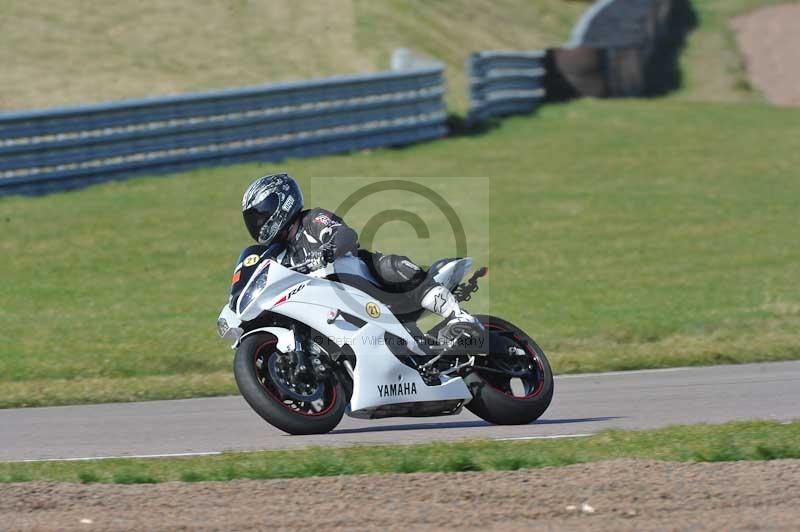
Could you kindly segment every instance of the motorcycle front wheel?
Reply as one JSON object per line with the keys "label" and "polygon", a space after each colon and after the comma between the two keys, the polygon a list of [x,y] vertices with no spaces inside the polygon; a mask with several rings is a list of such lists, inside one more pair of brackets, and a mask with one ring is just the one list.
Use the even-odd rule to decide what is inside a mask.
{"label": "motorcycle front wheel", "polygon": [[237,349],[234,360],[234,375],[240,392],[250,406],[267,422],[285,432],[295,435],[318,434],[327,433],[337,426],[343,416],[347,403],[346,392],[335,375],[312,388],[311,384],[296,390],[287,389],[286,383],[275,381],[281,377],[276,373],[273,358],[277,356],[276,339],[272,334],[260,333],[245,338]]}
{"label": "motorcycle front wheel", "polygon": [[[497,317],[482,315],[476,315],[487,331],[490,347],[488,356],[480,357],[471,371],[464,379],[473,396],[472,400],[466,405],[469,410],[490,423],[503,425],[528,424],[540,417],[550,405],[554,389],[553,377],[549,362],[540,347],[524,331],[510,323]],[[515,347],[523,350],[525,355],[509,354],[508,347]]]}

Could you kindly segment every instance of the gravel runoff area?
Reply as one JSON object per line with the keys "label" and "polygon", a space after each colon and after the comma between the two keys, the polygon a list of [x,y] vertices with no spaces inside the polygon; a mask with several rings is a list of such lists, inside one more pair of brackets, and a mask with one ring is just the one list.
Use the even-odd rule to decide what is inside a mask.
{"label": "gravel runoff area", "polygon": [[706,463],[621,460],[561,467],[509,472],[480,472],[330,477],[280,480],[185,483],[174,482],[151,485],[90,485],[36,482],[0,485],[0,521],[4,530],[159,530],[334,529],[514,529],[671,530],[676,529],[709,530],[797,529],[800,523],[800,460]]}
{"label": "gravel runoff area", "polygon": [[770,103],[781,105],[800,105],[800,4],[784,4],[757,10],[749,14],[736,18],[733,23],[740,49],[745,59],[750,82],[761,91]]}

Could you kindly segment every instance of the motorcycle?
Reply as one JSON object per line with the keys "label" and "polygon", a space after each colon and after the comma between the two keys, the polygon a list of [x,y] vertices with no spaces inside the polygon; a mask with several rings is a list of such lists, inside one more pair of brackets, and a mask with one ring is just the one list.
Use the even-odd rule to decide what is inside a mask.
{"label": "motorcycle", "polygon": [[[278,245],[247,247],[240,256],[233,275],[229,302],[222,308],[217,324],[219,335],[233,344],[235,381],[244,399],[265,421],[290,434],[321,434],[335,429],[345,413],[354,418],[371,419],[400,416],[414,417],[456,415],[465,407],[492,424],[527,424],[539,418],[549,406],[553,395],[553,376],[547,357],[532,338],[508,321],[489,315],[475,315],[486,330],[480,342],[459,342],[446,348],[438,344],[436,332],[442,323],[423,333],[415,323],[426,311],[397,318],[390,304],[374,295],[380,292],[365,263],[354,255],[339,258],[324,268],[308,273],[307,263],[288,268],[280,263],[284,253]],[[439,260],[428,269],[428,274],[452,291],[460,302],[468,301],[488,269],[478,268],[466,282],[461,283],[472,265],[470,257]],[[347,275],[364,280],[361,284],[341,282]]]}

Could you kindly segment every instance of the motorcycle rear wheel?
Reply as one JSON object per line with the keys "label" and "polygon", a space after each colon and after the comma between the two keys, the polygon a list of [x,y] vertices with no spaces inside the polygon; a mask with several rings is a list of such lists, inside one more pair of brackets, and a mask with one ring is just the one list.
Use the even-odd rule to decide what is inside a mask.
{"label": "motorcycle rear wheel", "polygon": [[267,333],[259,333],[245,338],[237,349],[234,360],[234,374],[239,391],[253,410],[269,423],[283,431],[293,435],[320,434],[329,432],[337,426],[344,414],[347,403],[346,392],[337,378],[333,376],[325,382],[325,392],[320,402],[315,405],[307,404],[282,395],[280,388],[273,382],[266,361],[276,350],[276,337]]}
{"label": "motorcycle rear wheel", "polygon": [[[465,406],[472,412],[490,423],[501,425],[527,424],[539,418],[549,406],[552,399],[554,388],[553,377],[549,362],[544,353],[534,340],[523,331],[509,322],[496,317],[484,315],[475,315],[491,335],[501,335],[526,352],[525,357],[511,357],[506,353],[491,353],[486,357],[478,360],[475,367],[464,379],[474,398]],[[502,374],[503,368],[528,370],[528,374],[514,382],[515,378]]]}

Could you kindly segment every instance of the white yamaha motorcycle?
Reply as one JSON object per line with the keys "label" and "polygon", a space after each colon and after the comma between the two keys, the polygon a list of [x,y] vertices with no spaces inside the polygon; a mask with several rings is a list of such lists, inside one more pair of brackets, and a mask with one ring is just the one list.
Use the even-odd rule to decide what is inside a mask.
{"label": "white yamaha motorcycle", "polygon": [[[342,257],[324,269],[304,275],[304,264],[290,269],[281,265],[278,247],[251,246],[243,251],[233,275],[230,301],[222,310],[218,320],[218,334],[231,342],[235,352],[234,373],[239,390],[252,408],[266,421],[289,434],[323,434],[335,428],[345,413],[353,417],[371,419],[396,416],[433,416],[458,414],[463,406],[491,424],[527,424],[540,417],[549,406],[553,393],[553,376],[548,360],[533,339],[509,322],[492,316],[478,315],[487,332],[481,342],[444,349],[436,341],[438,326],[423,334],[406,314],[402,323],[386,303],[357,287],[330,279],[341,279],[346,271],[377,285],[363,262],[356,257]],[[459,301],[468,301],[487,268],[480,268],[466,283],[459,284],[471,266],[471,258],[441,260],[431,266],[428,273],[454,293]],[[417,319],[425,312],[421,310],[413,318]]]}

